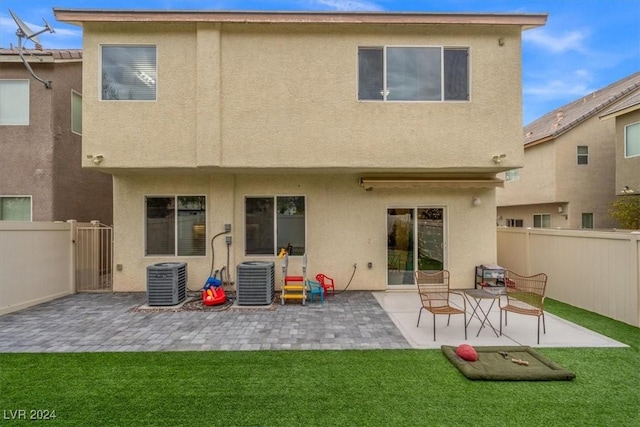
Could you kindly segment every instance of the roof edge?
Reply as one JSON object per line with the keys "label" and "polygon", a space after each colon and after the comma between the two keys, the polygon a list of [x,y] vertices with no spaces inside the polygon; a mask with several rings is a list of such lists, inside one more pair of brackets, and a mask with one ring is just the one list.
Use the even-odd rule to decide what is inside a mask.
{"label": "roof edge", "polygon": [[234,23],[289,23],[354,24],[450,24],[495,25],[515,25],[528,29],[545,25],[548,14],[468,13],[390,12],[374,12],[290,11],[220,11],[198,10],[143,10],[105,9],[75,9],[53,8],[55,20],[81,25],[85,22],[211,22]]}
{"label": "roof edge", "polygon": [[602,121],[607,120],[639,110],[640,110],[640,103],[637,104],[633,105],[632,105],[625,108],[608,113],[602,115],[598,117]]}
{"label": "roof edge", "polygon": [[0,48],[0,62],[8,63],[15,62],[23,62],[20,54],[20,52],[27,62],[32,63],[58,63],[79,62],[83,62],[83,53],[82,49],[22,49],[21,51],[16,48],[12,49]]}

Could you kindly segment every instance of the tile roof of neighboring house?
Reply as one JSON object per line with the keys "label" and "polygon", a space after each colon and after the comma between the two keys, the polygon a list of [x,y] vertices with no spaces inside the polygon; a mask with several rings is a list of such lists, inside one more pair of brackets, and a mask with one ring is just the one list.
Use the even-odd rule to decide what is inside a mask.
{"label": "tile roof of neighboring house", "polygon": [[[622,99],[626,103],[640,94],[640,72],[637,72],[614,83],[548,113],[524,127],[523,132],[525,146],[538,144],[556,138],[588,119],[600,113]],[[640,97],[635,99],[640,102]],[[625,99],[629,95],[633,96]],[[618,107],[617,103],[614,108]]]}
{"label": "tile roof of neighboring house", "polygon": [[599,118],[609,118],[606,116],[612,116],[616,115],[624,110],[633,110],[640,109],[640,91],[626,99],[622,102],[608,109],[601,114]]}
{"label": "tile roof of neighboring house", "polygon": [[[50,62],[81,62],[83,57],[83,53],[81,49],[23,49],[23,57],[29,62],[35,62],[39,63]],[[17,48],[8,49],[4,48],[0,48],[0,62],[21,62]]]}

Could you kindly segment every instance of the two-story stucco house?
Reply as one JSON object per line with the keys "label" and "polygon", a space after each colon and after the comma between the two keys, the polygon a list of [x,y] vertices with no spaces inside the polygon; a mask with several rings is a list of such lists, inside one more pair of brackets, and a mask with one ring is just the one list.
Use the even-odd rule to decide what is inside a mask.
{"label": "two-story stucco house", "polygon": [[[109,225],[112,220],[112,179],[110,175],[81,167],[82,117],[82,50],[26,50],[23,55],[34,75],[26,67],[16,49],[0,49],[0,220],[41,221],[62,221],[72,219],[83,221],[98,220]],[[49,83],[48,89],[43,82]]]}
{"label": "two-story stucco house", "polygon": [[280,281],[280,248],[290,250],[289,270],[300,274],[303,253],[307,253],[309,276],[321,272],[335,279],[337,289],[397,289],[413,285],[414,269],[450,269],[454,288],[472,287],[475,265],[496,261],[495,188],[503,184],[496,174],[523,165],[521,74],[521,32],[545,24],[545,14],[344,13],[87,10],[53,9],[58,20],[82,25],[84,37],[83,166],[114,175],[115,291],[144,291],[146,267],[154,263],[171,261],[188,262],[189,289],[200,289],[213,269],[228,268],[234,281],[235,266],[249,260],[274,261]]}
{"label": "two-story stucco house", "polygon": [[611,119],[615,119],[616,138],[615,149],[616,168],[615,185],[616,194],[620,196],[640,196],[640,87],[633,95],[627,98],[622,102],[602,113],[600,117],[603,121]]}
{"label": "two-story stucco house", "polygon": [[597,91],[587,95],[543,116],[524,127],[524,139],[525,159],[524,168],[507,172],[504,187],[497,190],[497,205],[498,225],[516,227],[610,228],[620,226],[608,214],[610,204],[626,185],[638,182],[640,171],[637,160],[623,154],[620,138],[623,129],[616,130],[616,120],[600,120],[599,116],[608,110],[621,108],[633,97],[640,93],[640,73],[634,73]]}

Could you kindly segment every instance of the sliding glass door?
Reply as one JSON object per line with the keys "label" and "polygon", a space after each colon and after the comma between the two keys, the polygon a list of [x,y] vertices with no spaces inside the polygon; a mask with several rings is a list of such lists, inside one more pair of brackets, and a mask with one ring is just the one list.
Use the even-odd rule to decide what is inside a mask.
{"label": "sliding glass door", "polygon": [[442,270],[444,266],[444,250],[445,244],[444,221],[444,208],[434,207],[422,207],[420,208],[388,208],[387,213],[387,227],[388,237],[387,248],[388,270],[388,286],[414,285],[414,270]]}

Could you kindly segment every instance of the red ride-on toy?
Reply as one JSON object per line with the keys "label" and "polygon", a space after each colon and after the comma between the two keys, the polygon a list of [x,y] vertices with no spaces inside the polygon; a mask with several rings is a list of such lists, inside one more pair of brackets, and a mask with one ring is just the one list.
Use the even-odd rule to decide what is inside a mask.
{"label": "red ride-on toy", "polygon": [[213,306],[222,304],[226,302],[227,300],[225,292],[222,286],[222,282],[216,278],[210,277],[207,281],[202,290],[202,296],[203,304],[209,306]]}

